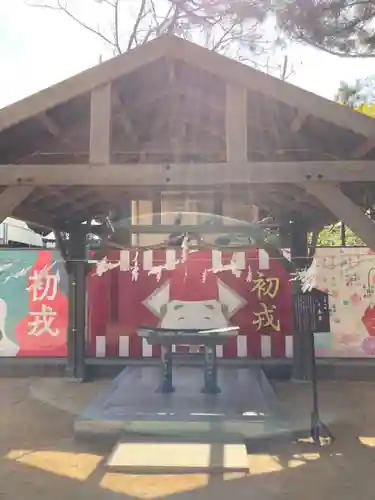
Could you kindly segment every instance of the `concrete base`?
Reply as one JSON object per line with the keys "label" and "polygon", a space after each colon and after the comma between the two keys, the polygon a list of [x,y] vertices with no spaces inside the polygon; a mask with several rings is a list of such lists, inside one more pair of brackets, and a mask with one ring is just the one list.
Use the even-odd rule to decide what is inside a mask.
{"label": "concrete base", "polygon": [[248,458],[245,445],[239,444],[166,442],[144,442],[132,443],[120,441],[115,447],[106,464],[110,472],[124,472],[140,474],[155,473],[171,474],[176,473],[214,473],[237,472],[249,472]]}
{"label": "concrete base", "polygon": [[159,379],[159,367],[147,367],[135,366],[127,368],[109,384],[105,391],[75,420],[74,428],[76,437],[85,438],[106,437],[117,438],[123,435],[174,436],[184,440],[202,440],[206,442],[241,442],[245,439],[275,436],[288,432],[287,426],[281,417],[272,388],[261,370],[256,368],[238,369],[231,367],[220,367],[218,371],[218,382],[222,393],[215,395],[208,395],[200,393],[203,383],[203,371],[201,367],[191,366],[176,366],[173,375],[173,384],[176,390],[171,394],[163,394],[157,391]]}

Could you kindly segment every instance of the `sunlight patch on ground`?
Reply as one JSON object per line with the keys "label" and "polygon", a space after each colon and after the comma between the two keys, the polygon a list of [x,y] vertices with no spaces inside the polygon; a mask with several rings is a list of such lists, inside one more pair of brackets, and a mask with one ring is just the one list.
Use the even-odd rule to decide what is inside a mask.
{"label": "sunlight patch on ground", "polygon": [[100,484],[101,487],[112,491],[116,493],[120,493],[128,495],[141,499],[153,499],[160,498],[175,494],[186,492],[205,487],[208,485],[209,475],[205,474],[190,474],[180,475],[176,474],[170,475],[136,475],[112,473],[106,473]]}
{"label": "sunlight patch on ground", "polygon": [[375,447],[375,437],[365,436],[358,436],[358,441],[365,446],[370,447]]}
{"label": "sunlight patch on ground", "polygon": [[302,453],[293,455],[285,468],[280,462],[277,456],[266,454],[257,454],[249,455],[249,463],[250,473],[226,473],[222,475],[194,474],[152,475],[147,474],[141,475],[114,473],[106,473],[103,477],[100,484],[102,488],[110,490],[114,492],[129,495],[141,499],[154,499],[166,497],[170,495],[191,491],[206,487],[213,477],[220,477],[225,481],[230,481],[237,480],[254,475],[265,474],[275,472],[279,472],[287,468],[294,468],[302,466],[308,462],[317,460],[321,457],[319,453]]}
{"label": "sunlight patch on ground", "polygon": [[6,456],[7,459],[17,462],[21,464],[33,467],[61,476],[82,481],[86,480],[96,468],[103,457],[96,455],[84,453],[75,453],[58,451],[42,450],[11,450]]}
{"label": "sunlight patch on ground", "polygon": [[286,468],[294,468],[305,465],[309,461],[316,460],[320,458],[320,453],[303,453],[299,454],[293,455],[292,459],[289,460],[286,467],[282,464],[280,462],[277,456],[272,455],[268,454],[257,454],[249,455],[249,461],[250,475],[256,475],[282,471]]}

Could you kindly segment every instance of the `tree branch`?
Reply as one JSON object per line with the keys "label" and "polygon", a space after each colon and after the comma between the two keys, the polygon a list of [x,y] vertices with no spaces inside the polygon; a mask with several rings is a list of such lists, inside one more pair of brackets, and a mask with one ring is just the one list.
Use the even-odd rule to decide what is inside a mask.
{"label": "tree branch", "polygon": [[[83,28],[99,37],[108,44],[115,48],[117,52],[121,53],[121,52],[114,41],[110,39],[106,36],[99,30],[94,28],[87,24],[79,18],[74,15],[67,7],[67,6],[62,4],[60,0],[56,0],[56,6],[45,4],[27,4],[34,7],[47,9],[57,11],[62,11],[66,15],[72,20]],[[109,4],[111,2],[105,2]]]}
{"label": "tree branch", "polygon": [[119,40],[119,0],[114,0],[114,4],[108,3],[113,6],[114,10],[114,34],[115,46],[119,54],[123,53],[122,52]]}
{"label": "tree branch", "polygon": [[131,35],[130,35],[127,47],[127,51],[128,51],[132,48],[133,44],[136,39],[137,31],[138,33],[139,26],[143,18],[147,0],[141,0],[141,4],[134,24]]}

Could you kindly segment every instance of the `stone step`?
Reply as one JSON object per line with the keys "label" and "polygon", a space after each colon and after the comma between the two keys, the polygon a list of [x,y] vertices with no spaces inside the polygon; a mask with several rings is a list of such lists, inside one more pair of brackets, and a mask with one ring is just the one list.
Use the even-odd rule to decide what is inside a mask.
{"label": "stone step", "polygon": [[201,443],[197,442],[157,441],[145,440],[141,442],[132,442],[120,440],[115,446],[106,463],[106,468],[112,472],[143,474],[161,473],[165,474],[200,473],[249,472],[249,467],[248,457],[245,444],[234,444],[211,442]]}

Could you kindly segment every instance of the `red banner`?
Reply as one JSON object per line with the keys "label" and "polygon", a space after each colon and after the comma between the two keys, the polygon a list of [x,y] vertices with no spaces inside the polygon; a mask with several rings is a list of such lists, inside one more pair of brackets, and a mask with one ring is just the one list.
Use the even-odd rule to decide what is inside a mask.
{"label": "red banner", "polygon": [[89,327],[88,354],[97,357],[105,356],[144,357],[156,356],[160,353],[158,347],[152,347],[138,337],[136,330],[140,325],[176,328],[209,328],[235,325],[240,327],[240,335],[225,346],[217,348],[218,357],[283,357],[291,355],[292,314],[292,296],[290,278],[281,265],[262,250],[252,249],[244,251],[220,250],[192,251],[185,255],[183,249],[153,250],[141,250],[131,249],[111,254],[97,265],[89,280]]}

